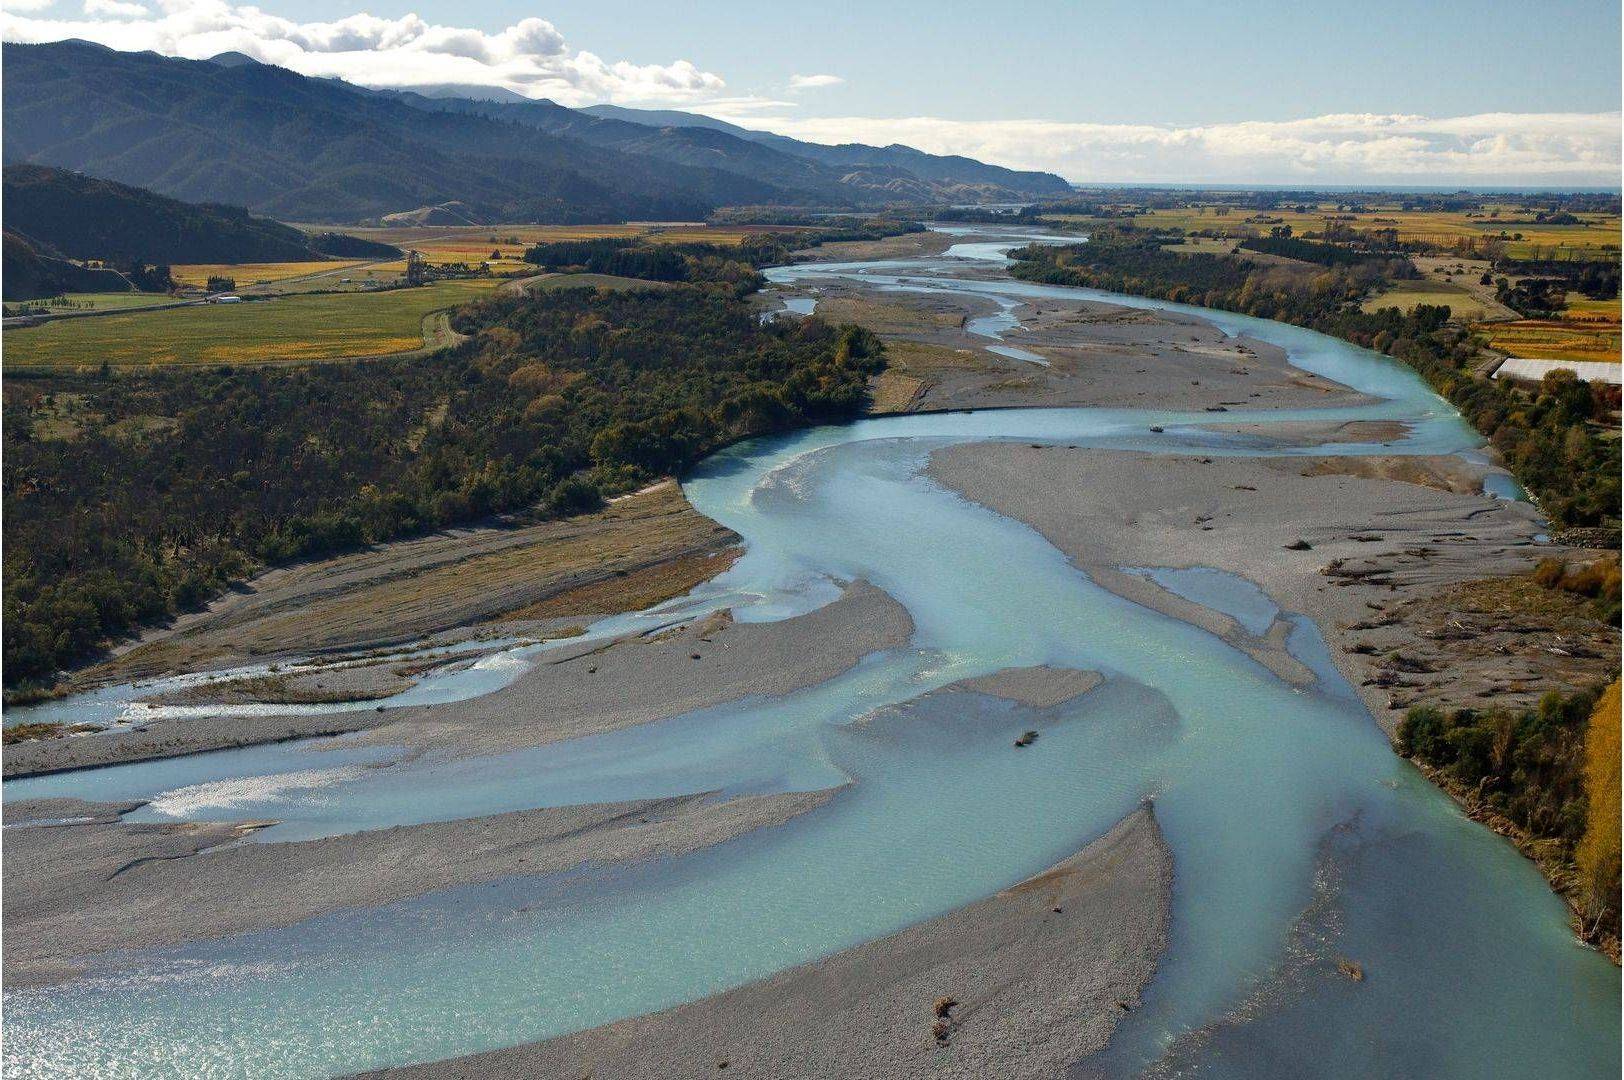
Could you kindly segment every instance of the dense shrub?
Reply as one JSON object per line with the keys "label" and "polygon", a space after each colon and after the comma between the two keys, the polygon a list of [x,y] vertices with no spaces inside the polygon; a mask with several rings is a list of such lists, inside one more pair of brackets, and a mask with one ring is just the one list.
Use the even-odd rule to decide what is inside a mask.
{"label": "dense shrub", "polygon": [[1498,709],[1460,709],[1449,711],[1430,706],[1411,708],[1399,726],[1398,743],[1400,752],[1440,770],[1450,779],[1476,794],[1488,805],[1534,835],[1558,839],[1569,852],[1582,836],[1587,823],[1583,784],[1584,741],[1588,723],[1601,692],[1599,688],[1566,695],[1549,692],[1536,708],[1516,712]]}
{"label": "dense shrub", "polygon": [[[1604,692],[1598,688],[1565,695],[1552,691],[1533,710],[1460,709],[1449,712],[1429,705],[1410,708],[1398,731],[1399,752],[1440,771],[1450,785],[1511,821],[1533,839],[1555,844],[1541,859],[1578,872],[1576,888],[1568,890],[1586,921],[1583,931],[1588,939],[1617,934],[1619,922],[1619,690],[1616,681]],[[1552,878],[1562,883],[1568,874],[1558,872]]]}

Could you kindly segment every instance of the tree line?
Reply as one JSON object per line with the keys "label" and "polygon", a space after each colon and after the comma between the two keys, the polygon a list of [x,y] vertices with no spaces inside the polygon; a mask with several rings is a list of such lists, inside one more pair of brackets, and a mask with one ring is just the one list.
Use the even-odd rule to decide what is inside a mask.
{"label": "tree line", "polygon": [[524,251],[523,260],[553,272],[583,272],[668,282],[721,282],[743,295],[765,283],[753,270],[790,261],[793,252],[833,242],[876,239],[924,230],[919,222],[886,218],[867,219],[835,219],[818,227],[790,232],[767,231],[747,234],[734,246],[702,242],[670,243],[651,236],[609,237],[540,242]]}

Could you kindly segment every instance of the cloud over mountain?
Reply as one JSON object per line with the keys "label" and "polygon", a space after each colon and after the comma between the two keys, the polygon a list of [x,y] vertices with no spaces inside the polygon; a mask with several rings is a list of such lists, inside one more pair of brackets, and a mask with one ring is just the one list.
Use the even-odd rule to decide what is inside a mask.
{"label": "cloud over mountain", "polygon": [[32,14],[48,5],[8,0],[0,19],[0,35],[9,42],[40,42],[79,37],[123,50],[149,50],[198,60],[231,50],[311,76],[335,76],[366,85],[404,87],[448,83],[503,86],[534,97],[547,97],[568,105],[605,101],[636,103],[679,104],[718,98],[726,88],[723,78],[681,59],[655,65],[606,60],[591,52],[572,50],[551,22],[531,16],[495,32],[429,23],[413,13],[390,19],[359,13],[332,21],[302,23],[222,0],[157,0],[155,11],[128,0],[86,0],[81,18]]}

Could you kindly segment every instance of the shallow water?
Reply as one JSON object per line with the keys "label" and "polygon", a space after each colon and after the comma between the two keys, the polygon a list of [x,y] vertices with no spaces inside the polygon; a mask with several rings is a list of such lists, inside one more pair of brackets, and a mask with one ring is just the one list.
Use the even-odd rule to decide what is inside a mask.
{"label": "shallow water", "polygon": [[[282,839],[538,806],[712,790],[734,793],[804,790],[852,781],[830,804],[793,821],[684,858],[448,890],[391,906],[183,948],[97,958],[93,976],[60,988],[6,993],[6,1075],[311,1075],[460,1053],[552,1035],[691,999],[891,932],[980,898],[1057,862],[1151,796],[1177,864],[1171,944],[1145,999],[1092,1070],[1126,1076],[1152,1069],[1243,1076],[1598,1076],[1618,1073],[1618,971],[1571,940],[1563,908],[1530,865],[1397,759],[1336,670],[1312,623],[1291,613],[1290,649],[1321,678],[1312,690],[1294,690],[1218,639],[1098,589],[1034,531],[944,491],[919,472],[932,448],[977,437],[1214,454],[1466,452],[1478,441],[1411,373],[1379,356],[1293,327],[1201,311],[1227,329],[1283,345],[1296,363],[1384,399],[1371,407],[1232,415],[1225,419],[1398,418],[1415,423],[1402,445],[1289,448],[1200,430],[1210,416],[1143,410],[1020,410],[873,420],[734,447],[710,460],[684,486],[695,506],[747,538],[747,555],[676,607],[733,606],[744,619],[785,618],[830,600],[834,579],[867,578],[906,605],[918,628],[908,647],[872,657],[844,676],[782,699],[745,701],[619,732],[489,759],[393,761],[389,749],[360,751],[339,740],[246,750],[6,783],[6,800],[48,794],[152,799],[146,817],[279,818]],[[935,687],[1004,668],[1042,663],[1100,669],[1108,681],[1080,699],[1041,714],[979,695],[924,696]],[[953,266],[984,264],[1009,238],[929,261],[773,270],[782,281],[849,273],[882,287],[912,281],[1009,298],[1079,292],[1010,281],[953,281]],[[1168,579],[1255,622],[1263,607],[1235,578]],[[1368,975],[1357,986],[1335,974],[1334,956],[1357,958]],[[1015,753],[1009,738],[1029,726],[1043,731],[1035,747]]]}
{"label": "shallow water", "polygon": [[1188,568],[1150,568],[1129,570],[1152,580],[1174,594],[1230,616],[1251,634],[1260,636],[1266,633],[1279,613],[1277,605],[1256,585],[1233,574],[1206,567]]}

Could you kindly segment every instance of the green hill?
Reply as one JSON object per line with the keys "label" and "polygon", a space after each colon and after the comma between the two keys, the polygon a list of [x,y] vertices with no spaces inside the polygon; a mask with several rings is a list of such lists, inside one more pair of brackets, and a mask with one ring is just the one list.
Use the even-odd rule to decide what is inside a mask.
{"label": "green hill", "polygon": [[3,299],[8,302],[29,300],[71,292],[123,291],[133,286],[115,271],[86,269],[62,258],[7,227],[0,238],[0,282],[3,286]]}
{"label": "green hill", "polygon": [[401,254],[394,246],[336,233],[312,235],[233,206],[185,203],[128,185],[46,166],[12,165],[3,169],[5,300],[16,301],[67,292],[129,288],[130,283],[111,271],[87,270],[67,260],[97,260],[123,269],[135,264],[304,262],[328,256],[351,258],[387,258]]}
{"label": "green hill", "polygon": [[69,258],[101,260],[122,265],[137,260],[153,263],[204,263],[296,261],[312,257],[311,239],[298,229],[251,215],[244,208],[212,204],[188,204],[135,187],[64,170],[34,165],[10,165],[3,170],[3,192],[6,226],[53,248]]}
{"label": "green hill", "polygon": [[820,146],[683,113],[581,110],[464,87],[430,88],[434,94],[368,89],[335,80],[312,78],[228,53],[207,62],[119,51],[80,41],[4,45],[4,160],[70,167],[189,201],[233,204],[290,221],[357,222],[458,201],[472,221],[570,223],[700,219],[724,205],[865,208],[950,202],[1021,201],[1070,191],[1062,178],[901,147]]}

